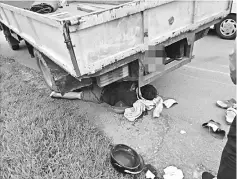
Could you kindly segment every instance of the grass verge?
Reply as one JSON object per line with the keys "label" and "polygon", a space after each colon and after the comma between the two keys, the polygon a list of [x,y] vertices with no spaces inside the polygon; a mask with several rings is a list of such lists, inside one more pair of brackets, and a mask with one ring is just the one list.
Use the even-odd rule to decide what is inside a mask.
{"label": "grass verge", "polygon": [[[1,82],[0,91],[1,100],[0,123],[0,178],[6,179],[11,178],[29,178],[33,179],[48,178],[54,178],[58,179],[63,178],[75,178],[79,179],[104,178],[112,179],[123,178],[133,178],[132,176],[119,174],[111,167],[109,156],[109,148],[111,141],[92,123],[90,121],[86,112],[78,114],[78,101],[55,100],[48,97],[49,91],[45,86],[40,74],[30,69],[19,64],[12,59],[7,59],[0,56],[0,78]],[[138,176],[135,178],[142,178],[142,176]]]}

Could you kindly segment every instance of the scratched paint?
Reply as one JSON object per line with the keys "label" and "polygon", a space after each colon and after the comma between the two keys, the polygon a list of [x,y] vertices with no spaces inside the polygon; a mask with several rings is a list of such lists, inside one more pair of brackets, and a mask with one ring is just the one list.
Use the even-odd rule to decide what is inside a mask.
{"label": "scratched paint", "polygon": [[[192,1],[180,1],[178,2],[172,2],[168,4],[163,5],[162,7],[158,7],[151,9],[147,10],[148,12],[149,23],[148,26],[149,40],[152,40],[162,36],[165,36],[167,33],[176,31],[186,26],[191,24],[192,14],[193,11],[189,9],[192,9]],[[170,19],[173,17],[174,20],[172,24],[170,24]]]}
{"label": "scratched paint", "polygon": [[[81,30],[77,31],[72,34],[74,43],[76,44],[76,49],[78,49],[76,53],[78,61],[83,66],[82,73],[86,73],[91,74],[116,61],[138,52],[144,50],[145,48],[142,43],[143,33],[142,17],[140,12],[139,14],[132,15],[118,19],[118,20],[111,21]],[[192,17],[194,12],[193,5],[193,1],[179,1],[177,2],[170,2],[154,8],[145,10],[148,12],[148,36],[150,42],[161,42],[166,39],[175,37],[181,33],[196,29],[203,24],[210,22],[216,18],[216,13],[206,11],[204,14],[208,14],[209,19],[202,19],[204,23],[200,23],[200,19],[196,19],[197,24],[192,24]],[[122,13],[122,11],[116,11],[110,10],[110,14],[111,20]],[[170,17],[174,17],[174,21],[172,25],[169,24]],[[218,12],[223,12],[224,6]],[[130,48],[130,52],[124,52]],[[221,5],[217,3],[218,8]],[[211,6],[208,1],[207,5]],[[99,12],[98,17],[102,14]]]}
{"label": "scratched paint", "polygon": [[74,33],[71,34],[74,43],[76,47],[76,56],[79,63],[82,61],[87,65],[85,72],[90,72],[94,69],[101,68],[104,63],[103,59],[116,54],[137,46],[143,42],[142,18],[141,14],[137,14],[106,23]]}

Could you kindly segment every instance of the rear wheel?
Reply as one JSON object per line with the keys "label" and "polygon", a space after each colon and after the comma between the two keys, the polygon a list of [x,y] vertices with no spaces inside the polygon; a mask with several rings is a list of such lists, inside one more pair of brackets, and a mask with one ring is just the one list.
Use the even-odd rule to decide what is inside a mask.
{"label": "rear wheel", "polygon": [[53,77],[51,73],[51,71],[46,62],[43,56],[40,52],[35,52],[35,56],[37,61],[37,65],[41,72],[43,76],[44,80],[46,84],[51,90],[55,91],[55,83]]}
{"label": "rear wheel", "polygon": [[19,47],[19,42],[15,39],[13,39],[15,38],[10,35],[12,34],[6,34],[8,35],[5,34],[6,39],[9,45],[12,50],[19,50],[20,46]]}
{"label": "rear wheel", "polygon": [[235,39],[236,35],[236,16],[234,14],[230,14],[219,23],[216,26],[216,31],[219,37],[221,37],[221,38],[230,40]]}
{"label": "rear wheel", "polygon": [[19,43],[20,43],[19,40],[15,39],[12,35],[11,30],[9,28],[2,24],[0,24],[0,25],[2,29],[6,39],[9,45],[12,50],[18,50],[20,48]]}
{"label": "rear wheel", "polygon": [[19,50],[20,47],[19,44],[13,45],[12,46],[9,42],[9,44],[12,50]]}

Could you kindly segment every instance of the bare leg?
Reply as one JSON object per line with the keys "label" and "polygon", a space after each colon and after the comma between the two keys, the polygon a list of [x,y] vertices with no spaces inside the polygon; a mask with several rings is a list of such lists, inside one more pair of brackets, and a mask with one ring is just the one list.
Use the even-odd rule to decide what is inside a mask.
{"label": "bare leg", "polygon": [[50,97],[60,98],[65,99],[82,99],[82,92],[69,92],[64,94],[63,96],[59,93],[53,91],[50,95]]}

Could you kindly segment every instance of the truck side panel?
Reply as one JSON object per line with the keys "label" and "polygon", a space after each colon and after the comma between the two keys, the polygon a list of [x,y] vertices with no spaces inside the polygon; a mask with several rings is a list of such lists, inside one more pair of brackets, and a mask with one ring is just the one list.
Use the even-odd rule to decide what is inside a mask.
{"label": "truck side panel", "polygon": [[76,71],[75,73],[74,67],[70,59],[70,55],[64,41],[62,26],[58,21],[46,18],[40,14],[38,14],[11,6],[6,5],[2,5],[0,8],[0,14],[1,14],[0,18],[1,22],[11,29],[20,36],[42,52],[46,55],[52,60],[54,61],[64,69],[69,72],[74,76],[76,76]]}

